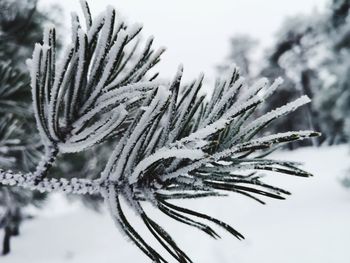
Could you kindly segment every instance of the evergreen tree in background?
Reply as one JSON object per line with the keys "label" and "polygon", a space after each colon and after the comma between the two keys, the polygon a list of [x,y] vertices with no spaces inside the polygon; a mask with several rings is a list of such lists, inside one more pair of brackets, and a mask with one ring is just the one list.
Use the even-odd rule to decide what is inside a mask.
{"label": "evergreen tree in background", "polygon": [[26,61],[31,55],[33,46],[33,44],[41,41],[43,28],[45,24],[55,23],[56,25],[60,25],[58,19],[61,14],[61,10],[56,6],[50,10],[50,16],[47,12],[39,11],[37,8],[37,4],[38,0],[23,0],[19,1],[5,0],[1,0],[0,5],[0,39],[1,43],[0,48],[0,61],[5,61],[9,62],[11,66],[21,70],[23,72],[27,72]]}
{"label": "evergreen tree in background", "polygon": [[[306,95],[313,99],[314,93],[314,86],[313,77],[315,73],[312,67],[310,67],[309,62],[306,58],[309,54],[310,47],[313,46],[315,41],[313,28],[317,27],[317,23],[302,16],[296,16],[286,20],[278,34],[276,43],[266,53],[265,63],[260,71],[260,74],[270,78],[280,74],[285,80],[283,85],[272,97],[270,103],[265,110],[280,106],[284,104],[291,99],[294,99],[302,95]],[[314,117],[317,113],[312,109],[312,104],[309,104],[308,106],[296,112],[287,120],[283,120],[277,121],[271,128],[273,133],[281,129],[294,130],[309,128],[319,130],[318,124]],[[307,143],[298,143],[298,145],[310,145],[311,141]]]}
{"label": "evergreen tree in background", "polygon": [[[313,94],[310,90],[309,84],[305,80],[302,84],[301,78],[305,79],[308,74],[312,74],[306,62],[300,59],[304,57],[302,53],[308,48],[300,47],[303,39],[309,34],[311,25],[305,18],[299,16],[288,19],[281,28],[277,36],[275,44],[264,53],[264,63],[256,69],[257,73],[252,73],[249,69],[251,66],[251,61],[249,58],[250,51],[253,42],[249,36],[245,36],[241,39],[235,36],[231,42],[231,54],[228,61],[237,64],[242,71],[247,73],[248,79],[252,80],[259,76],[264,76],[270,79],[276,78],[280,76],[284,78],[284,82],[281,86],[271,97],[268,104],[263,105],[261,111],[269,111],[305,94],[312,98]],[[267,128],[272,134],[281,130],[296,130],[312,128],[314,126],[311,120],[311,108],[309,104],[308,108],[305,107],[295,112],[287,119],[279,119]],[[287,146],[291,148],[298,145],[310,145],[310,141],[292,143]],[[243,45],[246,41],[248,45]]]}
{"label": "evergreen tree in background", "polygon": [[350,85],[350,63],[350,18],[349,14],[350,8],[350,1],[346,0],[332,0],[330,11],[324,16],[324,21],[322,44],[320,48],[326,54],[318,65],[320,78],[320,90],[315,95],[314,106],[318,112],[320,127],[327,137],[329,144],[349,142],[350,130]]}
{"label": "evergreen tree in background", "polygon": [[230,46],[231,48],[229,56],[226,59],[227,62],[222,65],[219,65],[217,68],[221,73],[228,70],[231,66],[233,62],[240,68],[240,73],[244,76],[249,77],[253,75],[251,71],[252,61],[251,57],[255,47],[258,45],[258,42],[249,35],[236,35],[230,39]]}
{"label": "evergreen tree in background", "polygon": [[[275,92],[282,82],[278,77],[271,85],[267,79],[262,79],[251,85],[246,84],[236,68],[232,68],[216,82],[212,97],[207,99],[202,93],[203,75],[188,84],[181,83],[183,68],[181,66],[171,82],[157,80],[158,73],[154,73],[153,68],[159,61],[164,49],[153,50],[152,46],[153,38],[148,39],[142,48],[138,37],[142,27],[138,25],[128,26],[112,7],[93,20],[87,2],[81,0],[85,21],[81,21],[77,15],[72,14],[72,43],[68,45],[61,60],[57,60],[56,29],[48,26],[44,31],[43,41],[35,45],[33,56],[29,63],[34,116],[42,147],[41,159],[31,171],[0,169],[0,182],[4,185],[17,186],[42,192],[62,191],[66,193],[99,195],[103,198],[116,225],[131,240],[154,262],[168,262],[163,252],[155,250],[145,238],[141,236],[125,212],[127,206],[133,211],[168,254],[178,262],[193,262],[177,245],[168,233],[143,208],[147,202],[169,217],[179,222],[195,227],[214,238],[220,238],[208,222],[223,228],[240,240],[244,237],[229,225],[215,218],[175,204],[175,200],[227,195],[226,192],[234,192],[264,203],[263,197],[283,199],[289,192],[263,182],[260,171],[270,171],[297,176],[308,177],[309,173],[302,170],[293,162],[273,160],[266,157],[275,147],[286,143],[318,136],[314,131],[290,131],[265,135],[263,129],[278,118],[296,110],[310,101],[306,95],[257,117],[256,110]],[[68,176],[67,167],[71,162],[76,170],[76,161],[80,158],[82,163],[92,161],[92,165]],[[87,157],[89,152],[101,153],[102,158]],[[13,134],[20,140],[25,136],[19,134]]]}
{"label": "evergreen tree in background", "polygon": [[[278,120],[268,128],[272,133],[282,129],[302,129],[309,128],[321,131],[323,136],[313,141],[317,146],[321,143],[334,144],[349,142],[350,126],[350,94],[349,90],[350,78],[350,35],[349,14],[350,0],[331,0],[325,12],[314,12],[309,15],[298,15],[286,19],[278,32],[275,42],[264,55],[265,62],[259,70],[259,75],[271,78],[282,76],[285,81],[281,87],[272,97],[265,110],[269,110],[284,104],[288,101],[304,94],[312,98],[312,103],[296,112],[287,120]],[[232,62],[243,68],[247,67],[240,58],[232,57]],[[232,43],[232,50],[237,49]],[[248,78],[253,79],[254,75]],[[301,145],[305,145],[303,141]]]}
{"label": "evergreen tree in background", "polygon": [[[35,132],[35,122],[31,105],[30,78],[25,64],[25,60],[30,57],[34,43],[40,41],[42,37],[43,24],[49,20],[47,16],[37,10],[36,7],[37,2],[32,0],[24,1],[12,1],[2,0],[0,3],[0,165],[9,169],[20,169],[26,171],[30,171],[36,164],[41,153],[40,137]],[[21,223],[28,216],[23,212],[23,208],[30,204],[31,205],[40,206],[45,196],[38,192],[34,192],[17,188],[10,188],[0,185],[0,228],[4,228],[5,234],[0,253],[7,254],[10,252],[10,240],[11,236],[18,235]]]}

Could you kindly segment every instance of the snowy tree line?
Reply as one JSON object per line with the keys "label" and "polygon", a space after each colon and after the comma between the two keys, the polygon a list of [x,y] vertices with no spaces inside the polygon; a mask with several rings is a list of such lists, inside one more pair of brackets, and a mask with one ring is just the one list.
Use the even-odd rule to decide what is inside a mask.
{"label": "snowy tree line", "polygon": [[[324,143],[330,145],[349,142],[350,129],[349,118],[350,103],[349,90],[350,76],[349,72],[350,50],[350,18],[349,14],[350,6],[350,0],[331,0],[323,13],[315,11],[307,15],[296,15],[288,18],[281,26],[275,39],[275,43],[264,52],[264,61],[258,67],[253,69],[251,54],[257,43],[251,35],[234,36],[231,41],[231,50],[225,62],[218,67],[220,72],[227,68],[227,64],[234,62],[246,73],[247,78],[252,80],[259,76],[274,78],[280,75],[285,80],[281,87],[272,97],[270,103],[266,105],[268,110],[282,105],[291,99],[305,94],[313,100],[308,106],[299,110],[287,119],[278,120],[268,129],[272,132],[294,129],[314,129],[321,132],[322,136],[312,142],[317,145]],[[312,141],[306,141],[292,146],[311,145]]]}
{"label": "snowy tree line", "polygon": [[[299,168],[297,163],[268,159],[268,154],[287,143],[318,137],[317,129],[325,132],[325,139],[331,144],[346,141],[346,121],[340,125],[343,135],[325,131],[316,117],[334,121],[319,112],[316,106],[331,103],[323,101],[340,98],[325,95],[329,88],[321,78],[335,70],[335,60],[325,59],[323,49],[332,50],[332,56],[341,58],[339,47],[326,36],[346,27],[346,19],[339,21],[338,16],[344,16],[346,1],[335,1],[329,14],[323,14],[312,24],[295,19],[290,21],[306,26],[291,25],[271,51],[259,75],[269,77],[256,80],[250,73],[249,59],[245,54],[255,43],[248,39],[233,41],[233,45],[250,44],[234,52],[233,58],[242,68],[229,67],[217,80],[210,98],[202,94],[203,74],[190,83],[182,83],[182,65],[171,81],[161,81],[154,69],[165,49],[153,49],[153,37],[142,43],[139,38],[142,25],[128,25],[111,6],[96,18],[92,15],[86,2],[81,0],[84,19],[73,13],[71,44],[61,49],[57,27],[43,25],[51,19],[36,10],[36,1],[30,0],[20,9],[14,1],[1,1],[1,10],[7,14],[1,17],[0,66],[0,167],[1,225],[6,231],[3,253],[9,253],[9,237],[16,234],[25,215],[22,208],[30,204],[41,205],[47,193],[54,191],[84,195],[83,201],[96,207],[96,201],[104,200],[117,226],[154,262],[168,262],[163,254],[155,249],[140,235],[124,212],[127,207],[132,209],[168,254],[180,263],[192,261],[152,216],[145,212],[144,204],[149,203],[170,218],[199,229],[214,238],[220,238],[208,222],[223,228],[241,240],[243,235],[227,224],[208,215],[176,205],[173,200],[225,195],[229,192],[235,192],[265,204],[264,197],[283,199],[290,192],[263,182],[261,172],[266,171],[308,177],[309,173]],[[322,55],[316,67],[312,67],[315,52]],[[324,99],[318,98],[314,82],[324,94]],[[28,63],[29,73],[24,63],[34,46],[34,51]],[[293,120],[280,117],[293,112]],[[241,77],[241,72],[248,75],[247,81]],[[30,34],[23,35],[23,26]],[[329,27],[328,21],[333,21],[334,25]],[[337,115],[330,110],[326,114]],[[307,113],[299,114],[303,108]],[[311,105],[309,97],[315,100]]]}
{"label": "snowy tree line", "polygon": [[[44,23],[51,20],[44,12],[39,12],[36,8],[36,1],[29,0],[20,2],[10,1],[0,1],[0,114],[0,164],[2,168],[13,169],[22,169],[28,171],[34,168],[41,151],[40,139],[36,133],[34,119],[32,114],[30,86],[30,80],[25,62],[26,59],[31,56],[33,43],[40,41]],[[38,192],[27,191],[19,188],[10,188],[0,184],[0,228],[4,229],[4,238],[0,250],[2,254],[6,254],[10,252],[10,238],[20,234],[20,226],[24,219],[31,216],[24,213],[23,208],[29,205],[41,206],[45,199],[45,195]]]}

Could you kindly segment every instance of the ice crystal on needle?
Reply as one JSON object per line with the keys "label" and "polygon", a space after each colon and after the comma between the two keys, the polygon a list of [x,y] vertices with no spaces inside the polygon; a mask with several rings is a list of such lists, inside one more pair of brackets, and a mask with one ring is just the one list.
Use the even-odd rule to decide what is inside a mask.
{"label": "ice crystal on needle", "polygon": [[[25,173],[0,170],[0,180],[2,184],[19,186],[44,192],[59,191],[80,194],[102,194],[116,224],[146,255],[156,262],[167,262],[166,258],[153,248],[137,231],[124,213],[125,204],[132,208],[152,234],[170,255],[178,262],[191,262],[190,258],[181,250],[163,228],[144,211],[143,204],[148,201],[170,218],[194,227],[215,238],[220,237],[205,221],[213,223],[240,239],[242,235],[230,226],[219,220],[204,214],[175,205],[171,200],[222,195],[225,191],[238,193],[263,203],[259,196],[281,199],[289,192],[262,182],[256,171],[265,170],[305,177],[311,175],[300,169],[295,163],[270,160],[263,156],[276,145],[319,135],[312,131],[294,131],[265,136],[260,132],[272,121],[295,110],[309,101],[306,96],[257,118],[253,115],[255,109],[267,99],[282,82],[278,79],[270,85],[265,78],[248,87],[236,68],[232,68],[227,75],[216,82],[212,97],[208,99],[200,92],[203,82],[203,74],[187,86],[181,84],[182,66],[170,83],[156,81],[156,76],[149,76],[148,72],[158,61],[164,49],[152,50],[152,37],[147,41],[143,50],[138,50],[139,42],[137,36],[141,30],[141,25],[129,26],[119,19],[114,9],[110,7],[97,18],[92,19],[88,4],[81,0],[86,25],[81,24],[77,15],[72,14],[72,44],[68,46],[61,61],[56,60],[56,35],[54,27],[45,30],[42,44],[36,44],[31,61],[29,61],[34,112],[39,133],[46,151],[35,172]],[[59,154],[81,152],[107,140],[115,142],[114,149],[98,179],[57,179],[46,177]]]}

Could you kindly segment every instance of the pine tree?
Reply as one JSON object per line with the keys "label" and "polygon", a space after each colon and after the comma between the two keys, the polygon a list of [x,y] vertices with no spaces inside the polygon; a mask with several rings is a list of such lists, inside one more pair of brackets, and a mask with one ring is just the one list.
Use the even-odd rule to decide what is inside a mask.
{"label": "pine tree", "polygon": [[[30,70],[34,116],[44,150],[41,160],[32,173],[0,169],[0,182],[4,185],[16,186],[43,192],[58,191],[77,194],[98,194],[102,196],[116,225],[154,262],[167,262],[164,256],[153,248],[138,232],[125,213],[125,206],[130,207],[144,223],[150,232],[177,262],[192,262],[163,228],[144,211],[144,204],[149,203],[174,220],[195,227],[214,238],[220,237],[204,220],[225,229],[240,240],[244,237],[237,230],[215,218],[174,204],[173,200],[223,195],[227,192],[236,192],[264,204],[263,196],[282,200],[289,192],[263,182],[258,171],[270,171],[304,177],[311,176],[292,162],[273,160],[266,157],[276,146],[290,142],[319,135],[314,131],[292,131],[267,135],[262,130],[276,119],[296,110],[311,100],[305,96],[256,118],[252,115],[278,87],[283,82],[278,78],[271,84],[265,79],[258,80],[254,85],[248,86],[235,68],[230,69],[226,76],[219,78],[215,85],[213,95],[209,98],[202,94],[203,74],[189,84],[182,84],[182,65],[178,70],[173,80],[169,82],[157,80],[158,73],[152,75],[150,71],[159,61],[164,49],[153,50],[151,37],[140,50],[138,36],[142,28],[140,25],[129,26],[119,18],[112,6],[93,20],[87,2],[81,1],[85,20],[83,25],[77,15],[73,14],[73,26],[72,43],[66,49],[61,61],[57,60],[55,27],[45,29],[42,43],[35,45],[32,59],[28,62]],[[102,171],[92,169],[93,177],[64,179],[64,174],[54,178],[50,171],[60,165],[60,156],[66,154],[74,155],[107,144],[114,144]]]}
{"label": "pine tree", "polygon": [[[7,64],[0,64],[0,80],[1,84],[0,91],[0,163],[1,167],[11,168],[14,167],[27,171],[34,168],[39,156],[40,143],[38,136],[30,136],[27,130],[36,129],[28,119],[31,112],[27,109],[31,107],[28,99],[26,102],[27,92],[30,96],[26,76],[13,69]],[[27,216],[22,212],[22,208],[30,204],[39,206],[44,199],[44,195],[15,187],[11,188],[1,185],[0,188],[0,207],[4,212],[0,217],[0,228],[5,229],[5,234],[1,251],[4,255],[10,253],[10,240],[11,236],[18,235],[20,226],[23,220]]]}
{"label": "pine tree", "polygon": [[349,28],[349,14],[350,0],[331,0],[325,12],[314,12],[308,15],[299,15],[291,17],[285,21],[278,32],[276,42],[266,54],[266,64],[260,73],[268,77],[283,76],[285,83],[273,97],[267,108],[278,106],[291,98],[295,98],[304,93],[312,99],[312,103],[292,116],[287,121],[281,120],[270,127],[274,131],[282,127],[296,129],[311,127],[322,132],[322,137],[318,138],[317,143],[337,144],[348,142],[350,122],[349,115],[350,95],[348,91],[349,81],[349,58],[350,53]]}
{"label": "pine tree", "polygon": [[251,67],[252,65],[252,61],[251,54],[254,49],[258,45],[258,41],[250,36],[242,34],[234,35],[230,40],[230,53],[223,64],[218,66],[217,68],[221,74],[224,70],[228,70],[234,62],[240,70],[240,73],[246,77],[252,78],[253,76]]}
{"label": "pine tree", "polygon": [[40,42],[42,35],[44,24],[51,23],[59,24],[60,10],[57,8],[50,10],[50,13],[36,9],[38,0],[21,0],[23,1],[1,0],[0,5],[0,61],[7,61],[13,67],[20,70],[24,73],[27,69],[25,61],[31,56],[33,43]]}
{"label": "pine tree", "polygon": [[349,62],[350,56],[350,35],[349,24],[350,0],[333,0],[330,7],[330,11],[324,16],[324,20],[322,30],[320,34],[321,42],[318,48],[326,54],[318,65],[320,82],[319,89],[315,95],[313,104],[318,112],[319,118],[320,128],[327,138],[328,144],[335,144],[349,142],[350,126],[350,120],[349,116],[350,110],[350,98],[349,87],[350,81],[349,74],[350,66]]}
{"label": "pine tree", "polygon": [[[25,59],[30,56],[31,47],[35,42],[40,41],[42,34],[43,22],[48,20],[46,15],[36,10],[36,1],[31,0],[18,2],[5,0],[0,2],[0,121],[0,165],[5,168],[9,169],[14,168],[29,171],[35,167],[41,150],[40,138],[35,132],[35,122],[31,106],[30,80],[25,65]],[[19,188],[0,185],[0,209],[4,212],[0,216],[0,228],[4,229],[5,233],[0,252],[7,255],[10,251],[10,237],[19,234],[21,223],[28,216],[21,210],[30,204],[36,206],[41,205],[46,195]]]}

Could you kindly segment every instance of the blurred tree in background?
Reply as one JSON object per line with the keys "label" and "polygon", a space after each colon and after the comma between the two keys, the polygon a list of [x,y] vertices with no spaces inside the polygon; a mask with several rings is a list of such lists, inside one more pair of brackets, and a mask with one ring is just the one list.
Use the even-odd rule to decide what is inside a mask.
{"label": "blurred tree in background", "polygon": [[229,56],[226,59],[226,63],[221,64],[217,67],[220,72],[228,70],[232,66],[232,62],[233,62],[240,67],[241,74],[248,77],[252,75],[252,68],[251,70],[252,62],[252,53],[254,49],[258,44],[257,40],[248,35],[244,34],[245,35],[237,35],[233,36],[230,40],[230,44],[231,48]]}
{"label": "blurred tree in background", "polygon": [[[40,155],[41,148],[37,134],[35,125],[35,121],[32,114],[30,80],[25,62],[31,55],[34,44],[41,41],[43,29],[46,23],[58,22],[49,18],[60,14],[59,10],[52,13],[49,16],[47,12],[37,10],[37,0],[12,1],[8,0],[0,0],[0,7],[0,118],[0,161],[1,167],[17,170],[20,169],[28,171],[32,169],[37,162]],[[19,234],[20,225],[27,216],[22,209],[29,205],[40,206],[46,195],[17,188],[10,188],[0,185],[0,227],[5,230],[4,239],[0,251],[3,255],[10,253],[10,238]]]}
{"label": "blurred tree in background", "polygon": [[325,54],[319,66],[319,90],[315,97],[313,105],[318,110],[320,127],[326,136],[330,144],[347,142],[349,141],[350,127],[349,123],[350,119],[350,60],[350,19],[349,15],[350,5],[350,0],[333,0],[329,13],[325,15],[325,19],[323,31],[322,46]]}
{"label": "blurred tree in background", "polygon": [[[258,74],[270,77],[282,76],[285,81],[282,88],[275,94],[272,101],[265,110],[269,110],[277,106],[281,106],[289,100],[298,97],[302,94],[308,95],[312,100],[314,96],[314,78],[315,72],[308,59],[311,48],[315,45],[314,28],[317,28],[317,22],[309,19],[308,17],[297,16],[289,18],[285,21],[277,35],[276,43],[265,53],[265,62]],[[299,110],[293,114],[289,120],[280,120],[270,129],[274,132],[289,129],[298,130],[306,128],[320,130],[313,117],[316,114],[310,104],[309,106]],[[311,145],[303,143],[298,143],[298,145]]]}
{"label": "blurred tree in background", "polygon": [[[269,127],[271,132],[287,130],[314,129],[322,132],[323,136],[313,141],[315,145],[326,143],[330,145],[349,142],[350,126],[350,20],[349,14],[350,6],[350,0],[331,0],[325,12],[313,12],[309,15],[297,15],[286,19],[279,30],[274,43],[264,54],[264,64],[257,69],[258,73],[254,75],[247,69],[251,67],[247,52],[242,52],[242,46],[239,41],[231,41],[231,49],[230,54],[241,54],[240,56],[234,55],[229,56],[229,61],[237,64],[252,79],[256,75],[271,78],[282,76],[285,81],[283,85],[274,96],[265,110],[269,110],[282,105],[291,99],[298,97],[302,94],[308,95],[312,99],[312,103],[307,107],[298,110],[287,120],[279,120]],[[246,51],[251,47],[251,41],[247,41]],[[307,141],[292,145],[309,145]],[[241,43],[250,37],[245,36],[241,39]],[[226,61],[223,66],[217,67],[221,70],[225,69]]]}

